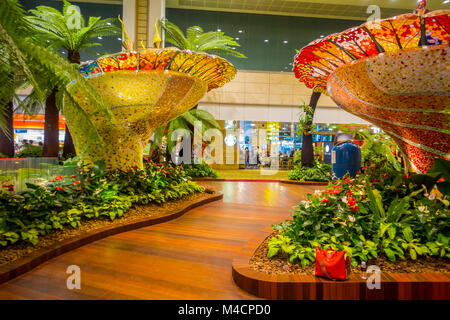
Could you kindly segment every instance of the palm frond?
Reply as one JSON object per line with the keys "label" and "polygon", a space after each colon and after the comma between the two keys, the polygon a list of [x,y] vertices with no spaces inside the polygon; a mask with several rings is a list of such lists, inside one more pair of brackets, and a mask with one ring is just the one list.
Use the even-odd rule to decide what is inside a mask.
{"label": "palm frond", "polygon": [[173,23],[169,21],[166,19],[161,19],[160,21],[159,19],[159,24],[164,31],[165,33],[166,40],[181,49],[192,49],[189,42],[187,40],[180,28]]}

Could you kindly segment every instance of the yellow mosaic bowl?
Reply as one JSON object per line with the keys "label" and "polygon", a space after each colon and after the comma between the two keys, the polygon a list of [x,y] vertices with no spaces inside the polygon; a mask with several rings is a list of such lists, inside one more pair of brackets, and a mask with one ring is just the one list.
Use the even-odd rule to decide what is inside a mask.
{"label": "yellow mosaic bowl", "polygon": [[[82,75],[88,78],[90,83],[99,93],[108,105],[115,118],[111,121],[94,112],[81,91],[74,94],[76,100],[82,104],[85,112],[92,115],[90,119],[103,139],[103,144],[99,141],[93,142],[80,130],[81,122],[86,120],[82,115],[65,110],[67,124],[72,134],[77,152],[89,163],[99,160],[105,160],[108,166],[123,168],[143,168],[142,151],[153,133],[156,129],[194,107],[207,91],[220,87],[234,78],[237,69],[225,59],[212,55],[173,48],[151,49],[141,52],[128,52],[102,57],[95,61],[83,64],[79,70]],[[65,104],[72,103],[65,98]]]}

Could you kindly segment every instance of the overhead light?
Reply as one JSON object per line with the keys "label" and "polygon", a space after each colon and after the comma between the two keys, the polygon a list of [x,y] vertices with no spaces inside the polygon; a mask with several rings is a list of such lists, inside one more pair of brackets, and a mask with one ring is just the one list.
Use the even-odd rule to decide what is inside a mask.
{"label": "overhead light", "polygon": [[444,0],[443,3],[443,4],[447,4],[450,3],[450,0]]}
{"label": "overhead light", "polygon": [[239,40],[241,38],[237,37],[236,36],[235,40]]}
{"label": "overhead light", "polygon": [[216,30],[219,32],[223,31],[219,28]]}
{"label": "overhead light", "polygon": [[100,36],[96,37],[101,40],[103,38]]}
{"label": "overhead light", "polygon": [[238,33],[243,33],[243,30],[238,30]]}
{"label": "overhead light", "polygon": [[119,37],[120,38],[116,38],[120,41],[123,40]]}
{"label": "overhead light", "polygon": [[111,25],[110,21],[109,23],[108,21],[107,25]]}
{"label": "overhead light", "polygon": [[284,40],[283,43],[287,44],[289,42],[286,40]]}
{"label": "overhead light", "polygon": [[266,43],[270,41],[267,39],[263,41]]}

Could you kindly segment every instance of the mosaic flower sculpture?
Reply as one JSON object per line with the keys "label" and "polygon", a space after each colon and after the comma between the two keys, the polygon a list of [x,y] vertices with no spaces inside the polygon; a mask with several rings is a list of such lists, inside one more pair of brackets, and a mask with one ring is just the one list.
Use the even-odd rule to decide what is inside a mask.
{"label": "mosaic flower sculpture", "polygon": [[330,95],[339,107],[380,127],[395,140],[408,159],[414,170],[424,173],[431,168],[435,157],[450,159],[450,141],[450,10],[442,10],[426,13],[426,9],[419,8],[412,14],[406,14],[386,19],[373,21],[314,41],[302,49],[296,56],[294,62],[295,76],[309,88]]}
{"label": "mosaic flower sculpture", "polygon": [[[174,48],[164,49],[150,49],[140,52],[124,52],[103,57],[80,66],[79,70],[82,75],[88,78],[90,83],[108,104],[114,116],[112,120],[100,115],[93,114],[88,101],[81,93],[75,97],[84,103],[84,110],[102,138],[103,143],[91,139],[78,129],[80,121],[85,121],[86,116],[70,112],[68,107],[64,114],[72,134],[77,152],[89,163],[104,159],[108,166],[124,168],[143,168],[143,149],[155,130],[166,122],[194,107],[207,91],[220,87],[234,78],[237,70],[227,60],[213,55]],[[66,99],[65,104],[71,102]]]}

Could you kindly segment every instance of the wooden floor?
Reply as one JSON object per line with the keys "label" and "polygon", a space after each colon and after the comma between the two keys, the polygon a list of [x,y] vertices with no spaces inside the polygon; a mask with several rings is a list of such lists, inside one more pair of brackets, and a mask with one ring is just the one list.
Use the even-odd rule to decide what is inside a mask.
{"label": "wooden floor", "polygon": [[[210,182],[223,189],[224,199],[195,209],[173,221],[120,234],[98,241],[62,255],[45,263],[29,272],[0,286],[0,299],[252,299],[257,298],[239,289],[234,283],[231,274],[231,263],[238,250],[247,243],[252,236],[269,225],[279,222],[288,216],[293,206],[299,203],[305,193],[310,192],[319,187],[259,182]],[[81,290],[68,290],[66,286],[67,275],[66,270],[69,265],[78,265],[81,270]]]}

